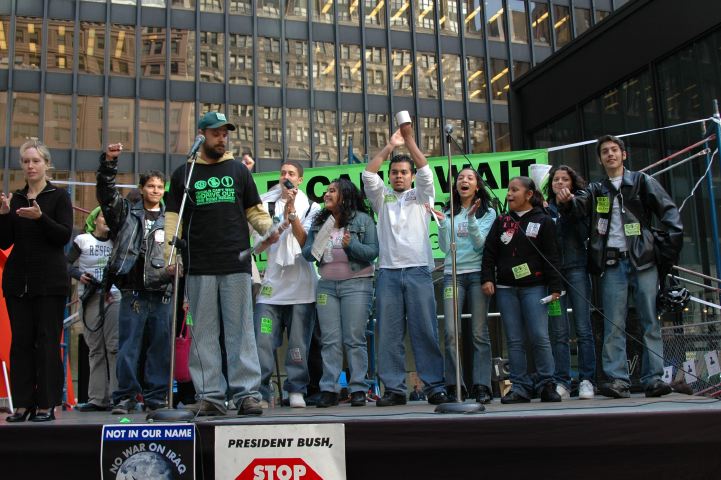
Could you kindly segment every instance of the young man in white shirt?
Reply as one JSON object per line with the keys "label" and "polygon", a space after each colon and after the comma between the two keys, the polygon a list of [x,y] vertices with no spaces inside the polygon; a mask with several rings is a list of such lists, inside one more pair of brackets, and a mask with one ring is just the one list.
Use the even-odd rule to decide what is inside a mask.
{"label": "young man in white shirt", "polygon": [[[270,384],[275,365],[274,351],[283,343],[283,333],[287,330],[288,345],[285,363],[287,378],[283,387],[289,394],[290,407],[301,408],[306,406],[304,398],[310,378],[308,367],[308,356],[315,319],[315,303],[317,276],[312,265],[302,257],[301,252],[314,217],[320,209],[318,204],[310,200],[298,187],[303,179],[303,168],[300,163],[290,160],[281,165],[279,184],[262,196],[263,207],[281,222],[281,231],[264,240],[256,251],[268,251],[267,266],[257,299],[254,315],[256,341],[261,370],[261,380],[260,391],[264,401],[269,402],[272,394]],[[292,190],[285,185],[286,180],[293,184]],[[261,238],[256,235],[255,242]]]}
{"label": "young man in white shirt", "polygon": [[[426,202],[432,204],[435,193],[433,175],[426,158],[415,143],[411,124],[404,124],[392,136],[389,143],[369,163],[362,175],[365,192],[378,216],[379,266],[376,287],[376,312],[378,320],[378,371],[385,388],[384,396],[375,404],[380,407],[406,404],[406,382],[404,336],[408,328],[418,374],[424,384],[424,391],[430,404],[448,403],[445,387],[443,358],[439,345],[435,298],[431,274],[434,264],[430,244],[428,227],[431,216],[425,207]],[[395,147],[406,146],[410,154],[392,156],[388,172],[391,188],[386,187],[378,172]],[[416,188],[411,187],[415,178]]]}

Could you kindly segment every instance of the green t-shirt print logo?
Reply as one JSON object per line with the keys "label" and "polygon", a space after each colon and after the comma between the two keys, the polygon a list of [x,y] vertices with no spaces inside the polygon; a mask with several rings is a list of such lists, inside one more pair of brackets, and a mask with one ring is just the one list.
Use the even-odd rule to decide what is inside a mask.
{"label": "green t-shirt print logo", "polygon": [[219,203],[234,203],[236,195],[235,189],[233,188],[234,180],[232,176],[227,175],[220,178],[214,176],[204,180],[199,180],[195,182],[195,193],[196,205],[205,205]]}

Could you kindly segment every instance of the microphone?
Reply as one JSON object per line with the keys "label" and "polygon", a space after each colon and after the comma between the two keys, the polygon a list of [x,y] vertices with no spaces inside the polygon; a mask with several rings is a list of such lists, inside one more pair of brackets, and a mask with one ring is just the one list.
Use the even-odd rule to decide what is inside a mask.
{"label": "microphone", "polygon": [[444,128],[444,132],[448,135],[450,135],[452,134],[454,129],[452,124],[446,124]]}
{"label": "microphone", "polygon": [[200,134],[199,134],[196,138],[192,146],[188,155],[188,159],[189,158],[196,155],[202,144],[204,143],[206,139],[204,135]]}

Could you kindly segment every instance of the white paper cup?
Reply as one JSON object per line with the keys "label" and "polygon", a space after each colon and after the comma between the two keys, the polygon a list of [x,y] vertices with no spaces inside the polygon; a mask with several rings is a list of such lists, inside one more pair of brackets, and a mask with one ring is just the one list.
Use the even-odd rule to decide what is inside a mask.
{"label": "white paper cup", "polygon": [[396,121],[398,126],[400,126],[406,124],[411,123],[411,117],[408,111],[399,111],[396,115]]}

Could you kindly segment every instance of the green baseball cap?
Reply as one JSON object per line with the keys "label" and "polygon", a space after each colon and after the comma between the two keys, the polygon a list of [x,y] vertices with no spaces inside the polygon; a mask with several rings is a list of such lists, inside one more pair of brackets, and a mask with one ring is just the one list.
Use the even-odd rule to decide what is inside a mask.
{"label": "green baseball cap", "polygon": [[211,111],[204,114],[200,119],[197,127],[201,130],[208,128],[217,128],[225,126],[231,131],[237,130],[235,126],[227,120],[226,116],[222,113],[213,111]]}

